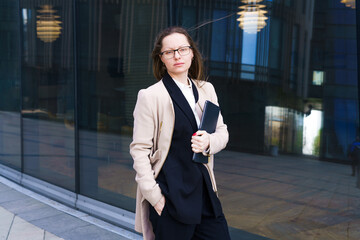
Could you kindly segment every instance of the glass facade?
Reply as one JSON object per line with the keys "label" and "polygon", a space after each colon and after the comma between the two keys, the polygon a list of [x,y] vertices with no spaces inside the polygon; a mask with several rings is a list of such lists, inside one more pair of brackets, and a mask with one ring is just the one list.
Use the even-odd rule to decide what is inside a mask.
{"label": "glass facade", "polygon": [[0,161],[1,163],[17,170],[21,170],[21,144],[22,140],[21,135],[21,116],[20,112],[21,86],[21,73],[20,69],[21,65],[20,54],[20,36],[19,25],[20,19],[18,9],[18,3],[15,1],[2,1],[0,4],[0,59],[0,70],[1,74],[0,83]]}
{"label": "glass facade", "polygon": [[135,174],[132,170],[132,160],[129,154],[129,147],[132,135],[132,114],[138,91],[145,86],[151,85],[154,81],[152,73],[152,63],[149,55],[152,49],[152,42],[158,31],[166,26],[166,19],[158,16],[166,16],[167,12],[166,1],[151,1],[144,3],[140,1],[109,1],[102,3],[95,1],[76,1],[76,37],[78,104],[80,180],[80,194],[129,210],[134,211],[134,199],[136,187],[133,183],[129,184],[129,179],[134,179]]}
{"label": "glass facade", "polygon": [[215,86],[225,122],[229,128],[230,140],[223,156],[225,162],[218,162],[216,168],[221,170],[218,178],[220,193],[232,235],[245,228],[240,218],[241,212],[234,210],[241,200],[236,194],[241,186],[225,190],[222,197],[220,188],[244,167],[234,164],[232,169],[227,169],[232,163],[226,153],[231,152],[236,154],[251,153],[263,155],[291,154],[296,156],[309,155],[322,160],[350,163],[347,157],[348,147],[359,133],[359,117],[356,24],[356,11],[337,0],[263,0],[255,6],[264,17],[254,26],[245,21],[246,8],[239,8],[243,1],[226,0],[194,1],[164,0],[70,0],[66,1],[50,0],[1,0],[0,8],[0,164],[80,195],[123,209],[134,212],[136,187],[129,148],[132,139],[133,111],[139,90],[155,83],[152,71],[151,53],[154,39],[159,31],[169,25],[180,25],[185,27],[196,41],[204,57],[208,80]]}
{"label": "glass facade", "polygon": [[323,128],[321,139],[321,156],[326,159],[338,159],[343,160],[347,154],[349,144],[359,135],[359,106],[358,97],[357,54],[356,27],[356,11],[350,7],[344,7],[344,4],[338,1],[330,1],[325,7],[319,1],[315,1],[315,8],[314,13],[315,17],[313,26],[314,30],[314,35],[312,41],[312,51],[310,71],[313,72],[317,71],[324,72],[322,78],[320,85],[313,82],[309,82],[309,93],[308,98],[314,98],[321,99],[322,109],[324,113]]}
{"label": "glass facade", "polygon": [[[75,152],[74,109],[75,104],[74,85],[74,71],[73,4],[68,1],[58,4],[51,4],[51,1],[44,1],[41,5],[36,1],[25,1],[20,1],[20,17],[21,53],[22,118],[24,172],[35,177],[60,186],[75,192]],[[48,39],[41,35],[41,21],[54,22],[58,21],[61,35],[51,35]]]}

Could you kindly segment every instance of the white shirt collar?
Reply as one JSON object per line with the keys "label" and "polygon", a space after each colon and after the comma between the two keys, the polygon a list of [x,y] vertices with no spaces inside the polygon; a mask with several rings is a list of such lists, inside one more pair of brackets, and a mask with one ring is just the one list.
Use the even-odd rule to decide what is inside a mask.
{"label": "white shirt collar", "polygon": [[188,77],[187,80],[188,84],[184,84],[174,79],[173,79],[174,81],[180,89],[192,89],[192,85]]}

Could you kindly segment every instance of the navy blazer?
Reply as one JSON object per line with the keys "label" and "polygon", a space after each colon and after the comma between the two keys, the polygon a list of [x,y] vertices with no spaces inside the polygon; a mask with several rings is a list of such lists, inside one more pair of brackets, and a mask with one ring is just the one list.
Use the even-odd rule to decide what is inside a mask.
{"label": "navy blazer", "polygon": [[[175,124],[169,153],[162,169],[156,179],[166,199],[166,209],[172,217],[185,224],[199,224],[201,221],[201,216],[205,210],[210,215],[214,214],[214,209],[218,210],[216,198],[207,203],[209,199],[206,198],[206,209],[203,208],[204,198],[210,195],[216,196],[210,192],[204,194],[204,191],[211,191],[213,192],[209,175],[204,165],[200,163],[196,163],[192,161],[192,155],[191,140],[192,136],[198,129],[194,114],[188,102],[179,88],[167,73],[163,79],[164,84],[172,99],[175,115]],[[196,103],[198,99],[198,93],[194,83],[191,82]],[[222,212],[216,211],[214,215],[219,214]]]}

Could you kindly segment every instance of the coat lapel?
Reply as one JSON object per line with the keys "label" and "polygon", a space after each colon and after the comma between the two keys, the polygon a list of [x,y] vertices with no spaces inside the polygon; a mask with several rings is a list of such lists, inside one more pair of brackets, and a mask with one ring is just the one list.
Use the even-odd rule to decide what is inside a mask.
{"label": "coat lapel", "polygon": [[196,91],[198,96],[198,98],[196,102],[195,110],[200,120],[201,120],[203,112],[204,102],[205,104],[205,99],[201,91],[200,92],[197,88],[197,85],[193,83],[193,88],[197,89]]}
{"label": "coat lapel", "polygon": [[[188,102],[179,88],[171,77],[168,73],[166,73],[163,78],[163,82],[173,101],[182,111],[189,121],[195,133],[198,129],[198,127],[195,118],[194,114]],[[193,83],[193,88],[195,99],[196,101],[198,97],[198,95],[197,90]]]}

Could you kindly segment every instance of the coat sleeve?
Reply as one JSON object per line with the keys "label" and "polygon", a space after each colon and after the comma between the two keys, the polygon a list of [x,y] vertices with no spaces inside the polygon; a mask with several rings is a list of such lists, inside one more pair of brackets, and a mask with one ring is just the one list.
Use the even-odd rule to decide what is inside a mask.
{"label": "coat sleeve", "polygon": [[[226,124],[224,124],[223,119],[221,112],[220,112],[215,132],[211,134],[210,135],[210,144],[209,153],[210,155],[215,154],[219,152],[226,147],[227,144],[229,139],[229,135]],[[211,83],[207,83],[209,86],[209,91],[211,99],[211,101],[218,105],[219,105],[217,95],[213,86]]]}
{"label": "coat sleeve", "polygon": [[132,143],[130,145],[130,153],[134,161],[133,166],[136,172],[136,176],[135,179],[142,194],[147,201],[153,206],[159,201],[162,196],[161,190],[154,177],[154,171],[152,168],[149,157],[154,145],[154,135],[157,130],[154,111],[152,110],[151,101],[149,101],[146,90],[140,90],[138,96],[137,102],[133,114],[134,118],[133,139]]}

